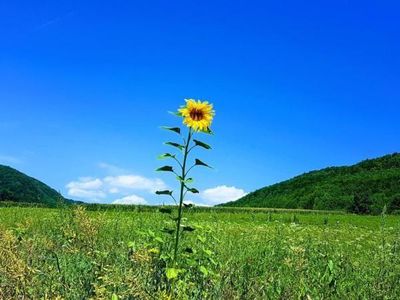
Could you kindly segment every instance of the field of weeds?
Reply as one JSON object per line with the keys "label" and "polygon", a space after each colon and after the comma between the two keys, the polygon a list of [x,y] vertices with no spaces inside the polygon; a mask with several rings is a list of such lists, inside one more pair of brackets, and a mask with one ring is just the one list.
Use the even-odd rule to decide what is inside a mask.
{"label": "field of weeds", "polygon": [[52,209],[27,207],[1,207],[0,212],[0,299],[348,299],[400,299],[400,216],[361,216],[341,214],[265,211],[211,209],[197,210],[186,209],[185,216],[193,226],[182,235],[180,268],[170,268],[168,259],[172,248],[170,234],[166,228],[170,218],[168,212],[152,209],[139,211],[118,209],[90,211],[82,207]]}

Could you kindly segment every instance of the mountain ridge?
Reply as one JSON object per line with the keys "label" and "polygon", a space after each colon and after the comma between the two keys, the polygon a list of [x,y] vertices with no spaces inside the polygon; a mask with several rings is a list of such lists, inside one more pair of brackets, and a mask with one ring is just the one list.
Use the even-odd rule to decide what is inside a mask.
{"label": "mountain ridge", "polygon": [[41,204],[48,206],[56,206],[61,203],[70,203],[74,201],[66,199],[58,192],[44,183],[13,168],[5,165],[0,165],[0,202],[32,203]]}

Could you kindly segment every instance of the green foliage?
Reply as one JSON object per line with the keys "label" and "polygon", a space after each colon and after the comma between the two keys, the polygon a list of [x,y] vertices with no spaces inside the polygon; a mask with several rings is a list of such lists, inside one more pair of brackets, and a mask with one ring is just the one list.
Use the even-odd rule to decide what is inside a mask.
{"label": "green foliage", "polygon": [[195,159],[195,165],[198,166],[202,166],[206,167],[211,168],[210,166],[198,159]]}
{"label": "green foliage", "polygon": [[203,148],[207,150],[210,150],[211,148],[211,146],[205,143],[195,139],[193,140],[195,144],[195,145]]}
{"label": "green foliage", "polygon": [[[173,266],[166,270],[168,280],[176,279],[181,272],[183,261],[178,261],[181,236],[184,233],[192,232],[195,230],[193,227],[183,224],[183,209],[188,207],[184,202],[186,196],[188,192],[195,194],[199,194],[199,190],[193,187],[187,186],[193,182],[193,178],[187,176],[194,167],[199,166],[210,167],[199,159],[195,159],[195,164],[190,167],[187,166],[187,162],[190,152],[196,147],[200,147],[207,150],[212,149],[209,145],[193,138],[196,132],[196,131],[189,127],[186,139],[181,136],[181,132],[180,127],[162,127],[162,128],[176,133],[182,137],[183,145],[175,142],[166,142],[165,144],[181,150],[183,156],[181,160],[174,154],[166,153],[159,156],[160,159],[172,158],[177,163],[177,167],[179,174],[175,171],[173,166],[166,166],[156,169],[156,171],[171,172],[175,174],[180,186],[179,198],[175,198],[174,191],[167,190],[155,192],[158,195],[163,195],[170,196],[174,201],[178,209],[177,217],[170,217],[175,223],[175,237],[172,236],[173,231],[170,224],[161,231],[168,234],[167,238],[170,240],[165,243],[174,243],[174,252],[172,256],[168,253],[164,255],[164,258],[169,257],[173,257],[173,262],[164,261],[164,264]],[[172,211],[166,212],[166,208],[161,208],[160,212],[172,214]],[[175,294],[174,288],[169,288],[170,296]],[[194,254],[193,250],[190,254]]]}
{"label": "green foliage", "polygon": [[171,166],[164,166],[159,168],[155,171],[166,172],[174,172],[173,167]]}
{"label": "green foliage", "polygon": [[182,151],[185,147],[183,147],[185,146],[174,142],[167,142],[164,144],[177,148]]}
{"label": "green foliage", "polygon": [[[173,244],[167,231],[163,232],[159,229],[170,226],[174,235],[174,225],[170,214],[162,214],[156,209],[128,210],[115,206],[99,211],[88,211],[94,207],[69,206],[62,209],[10,207],[0,208],[0,299],[221,299],[396,299],[400,299],[400,216],[369,216],[303,211],[287,211],[227,208],[209,209],[187,209],[185,214],[191,222],[192,232],[183,232],[180,248],[180,262],[178,266],[173,265]],[[187,226],[185,219],[182,225]]]}
{"label": "green foliage", "polygon": [[355,193],[353,200],[350,204],[348,208],[349,211],[359,214],[368,214],[371,212],[370,208],[372,204],[372,202],[368,194],[364,193],[357,193],[356,195]]}
{"label": "green foliage", "polygon": [[160,128],[167,130],[172,131],[178,134],[181,134],[181,129],[178,127],[168,127],[164,126]]}
{"label": "green foliage", "polygon": [[172,158],[175,159],[176,157],[176,156],[169,153],[166,153],[161,155],[157,158],[162,159]]}
{"label": "green foliage", "polygon": [[173,193],[173,191],[168,190],[164,190],[162,191],[156,191],[156,194],[159,195],[167,195],[171,196]]}
{"label": "green foliage", "polygon": [[395,153],[375,159],[367,160],[355,165],[347,167],[333,167],[304,174],[284,182],[261,189],[249,194],[235,202],[227,203],[222,206],[243,207],[264,207],[277,208],[331,210],[346,210],[356,213],[368,213],[379,214],[387,203],[390,212],[400,209],[400,154]]}
{"label": "green foliage", "polygon": [[[179,249],[180,253],[179,263],[176,262],[174,257],[175,247],[175,223],[170,219],[164,219],[164,229],[160,231],[144,230],[141,233],[142,238],[146,241],[142,246],[137,246],[132,253],[132,260],[142,267],[143,256],[147,255],[145,267],[147,268],[144,278],[145,282],[151,282],[151,285],[146,285],[146,291],[150,294],[164,294],[173,299],[192,299],[203,299],[208,293],[207,289],[212,287],[215,283],[218,277],[216,271],[217,264],[214,259],[214,252],[208,248],[212,239],[211,230],[198,225],[194,227],[186,225],[181,225],[182,229],[180,237]],[[183,222],[188,222],[184,218]]]}

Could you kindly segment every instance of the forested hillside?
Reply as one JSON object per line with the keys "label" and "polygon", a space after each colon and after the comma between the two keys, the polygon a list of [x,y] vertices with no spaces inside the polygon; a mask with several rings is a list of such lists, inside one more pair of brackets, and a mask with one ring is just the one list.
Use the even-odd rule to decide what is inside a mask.
{"label": "forested hillside", "polygon": [[7,166],[0,165],[0,201],[6,201],[30,203],[40,203],[45,205],[54,206],[59,202],[69,201],[62,197],[59,193],[45,184],[14,169]]}
{"label": "forested hillside", "polygon": [[385,204],[390,212],[400,211],[400,153],[395,153],[375,159],[366,160],[352,166],[338,167],[332,167],[307,173],[277,184],[260,189],[236,201],[225,204],[223,206],[285,208],[296,208],[330,210],[345,210],[357,213],[379,213]]}

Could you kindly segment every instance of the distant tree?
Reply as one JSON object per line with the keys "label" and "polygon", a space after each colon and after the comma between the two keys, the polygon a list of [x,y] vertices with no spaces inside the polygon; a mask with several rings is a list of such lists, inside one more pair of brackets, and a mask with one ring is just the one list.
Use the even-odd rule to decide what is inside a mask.
{"label": "distant tree", "polygon": [[394,195],[389,204],[388,208],[389,212],[391,212],[400,211],[400,194],[395,194],[397,195]]}
{"label": "distant tree", "polygon": [[313,194],[309,195],[304,196],[302,200],[299,204],[298,208],[311,209],[313,209],[315,200],[315,195]]}
{"label": "distant tree", "polygon": [[372,202],[369,195],[366,193],[356,193],[354,196],[353,200],[348,209],[348,211],[353,213],[360,214],[367,214],[371,212],[370,205],[371,207]]}
{"label": "distant tree", "polygon": [[14,195],[13,194],[10,190],[6,189],[0,191],[0,201],[12,201],[14,199]]}

